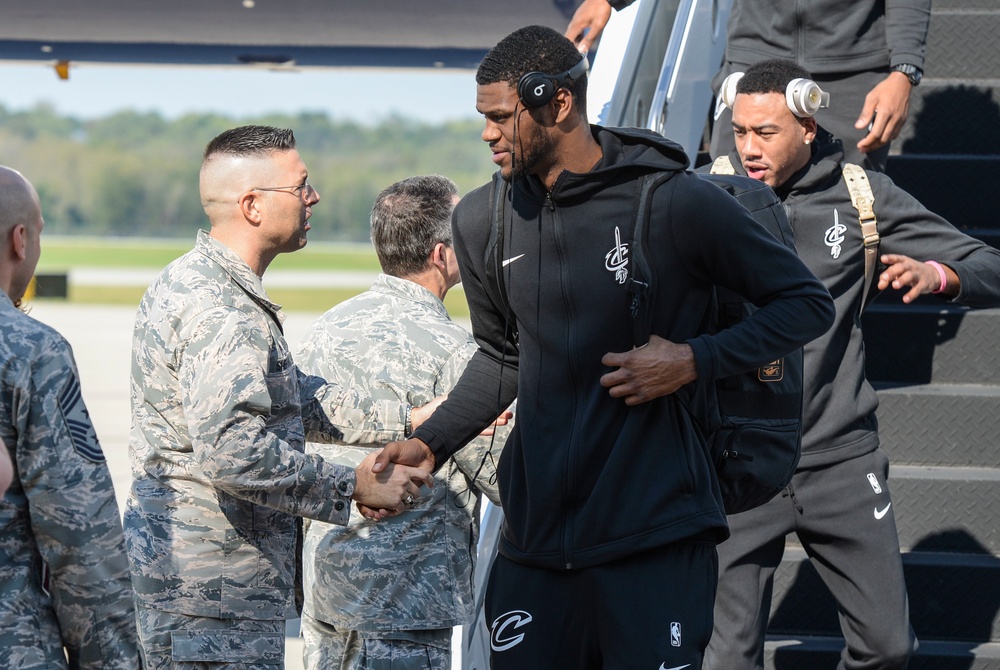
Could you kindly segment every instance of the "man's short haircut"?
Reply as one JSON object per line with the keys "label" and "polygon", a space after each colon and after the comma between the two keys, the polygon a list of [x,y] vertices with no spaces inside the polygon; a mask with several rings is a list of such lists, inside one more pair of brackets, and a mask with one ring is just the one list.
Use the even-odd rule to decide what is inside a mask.
{"label": "man's short haircut", "polygon": [[[488,85],[496,83],[505,83],[516,89],[520,78],[529,71],[555,75],[569,70],[581,60],[582,56],[571,41],[553,29],[544,26],[532,25],[515,31],[504,38],[488,53],[478,67],[476,81],[478,85]],[[567,88],[574,95],[575,107],[581,114],[586,112],[587,76],[582,76]]]}
{"label": "man's short haircut", "polygon": [[384,190],[377,196],[371,214],[371,238],[384,273],[395,277],[406,277],[421,272],[426,268],[428,257],[437,243],[452,244],[451,217],[458,191],[456,185],[448,178],[436,175],[411,177],[395,183]]}
{"label": "man's short haircut", "polygon": [[779,93],[784,96],[788,82],[798,78],[810,78],[809,72],[791,61],[780,59],[772,59],[759,62],[749,67],[737,84],[736,89],[737,94],[756,94]]}
{"label": "man's short haircut", "polygon": [[292,130],[258,125],[247,125],[225,131],[213,139],[207,146],[202,160],[207,161],[215,155],[245,156],[262,157],[272,152],[291,150],[295,148],[295,138]]}

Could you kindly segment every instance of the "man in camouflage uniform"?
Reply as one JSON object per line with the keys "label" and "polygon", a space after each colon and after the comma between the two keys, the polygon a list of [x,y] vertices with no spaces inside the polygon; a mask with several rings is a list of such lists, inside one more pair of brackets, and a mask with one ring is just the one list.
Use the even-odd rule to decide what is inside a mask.
{"label": "man in camouflage uniform", "polygon": [[[373,458],[355,469],[329,463],[303,449],[307,430],[316,439],[371,443],[389,440],[406,432],[410,407],[406,402],[374,400],[298,372],[282,334],[283,314],[262,289],[261,276],[276,255],[304,247],[312,206],[319,201],[290,131],[249,125],[222,133],[207,146],[200,174],[201,198],[212,227],[210,233],[199,232],[196,248],[167,267],[148,289],[137,314],[133,341],[131,454],[133,481],[125,515],[125,530],[136,593],[140,640],[147,668],[276,668],[284,665],[284,620],[298,616],[296,549],[300,515],[342,525],[349,519],[351,498],[374,508],[397,510],[420,496],[420,486],[432,481],[423,471],[393,466],[377,475],[371,472]],[[420,408],[413,408],[414,424],[422,417]]]}
{"label": "man in camouflage uniform", "polygon": [[134,670],[140,666],[132,591],[120,519],[110,473],[82,397],[79,378],[70,346],[60,334],[16,308],[31,279],[40,254],[40,235],[43,225],[38,195],[28,181],[14,170],[0,166],[0,448],[9,453],[16,466],[12,482],[0,505],[0,667],[21,670],[52,670],[62,668],[98,670]]}
{"label": "man in camouflage uniform", "polygon": [[[494,463],[504,439],[495,435],[497,448],[491,452],[495,438],[478,437],[437,471],[435,487],[414,508],[380,522],[369,521],[356,511],[347,527],[309,521],[303,553],[305,604],[303,615],[304,659],[307,670],[341,669],[451,670],[451,627],[469,622],[474,614],[473,576],[478,533],[480,498],[473,485],[497,503]],[[448,290],[459,282],[458,264],[451,243],[451,213],[457,198],[456,186],[443,176],[414,177],[392,185],[377,197],[371,216],[372,239],[383,270],[369,291],[334,307],[318,320],[304,343],[298,359],[304,370],[362,390],[376,398],[404,398],[416,404],[451,391],[477,347],[468,331],[451,321],[442,302]],[[375,445],[347,445],[340,441],[330,444],[308,443],[307,450],[335,462],[356,467],[373,449]]]}

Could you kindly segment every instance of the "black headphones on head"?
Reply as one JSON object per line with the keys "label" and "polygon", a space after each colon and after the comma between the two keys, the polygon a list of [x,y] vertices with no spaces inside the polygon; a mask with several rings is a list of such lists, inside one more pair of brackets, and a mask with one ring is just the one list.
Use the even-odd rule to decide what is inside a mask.
{"label": "black headphones on head", "polygon": [[517,92],[520,100],[525,107],[531,109],[541,107],[548,103],[560,88],[568,88],[576,81],[587,73],[589,66],[588,59],[584,55],[580,61],[571,68],[561,73],[553,75],[535,71],[525,73],[520,79],[517,86]]}

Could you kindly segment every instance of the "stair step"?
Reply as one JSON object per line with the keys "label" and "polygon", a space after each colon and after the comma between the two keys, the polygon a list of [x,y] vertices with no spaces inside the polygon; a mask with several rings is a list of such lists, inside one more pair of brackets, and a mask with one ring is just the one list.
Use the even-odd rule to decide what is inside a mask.
{"label": "stair step", "polygon": [[[812,670],[818,668],[836,668],[844,642],[839,637],[794,637],[769,635],[765,643],[765,670]],[[908,670],[1000,670],[1000,644],[971,644],[947,642],[928,639],[920,641],[920,648],[909,663]]]}
{"label": "stair step", "polygon": [[[911,623],[919,638],[930,638],[976,644],[1000,641],[1000,558],[984,553],[956,553],[925,551],[911,551],[903,554],[902,559],[909,598]],[[769,633],[773,635],[840,635],[836,603],[800,546],[790,543],[775,574]]]}
{"label": "stair step", "polygon": [[926,385],[883,387],[876,384],[879,400],[877,413],[881,445],[895,465],[970,467],[993,467],[997,465],[997,437],[1000,433],[1000,387],[987,385],[930,384]]}
{"label": "stair step", "polygon": [[885,296],[869,307],[863,318],[866,357],[866,375],[872,381],[912,384],[947,383],[1000,384],[1000,347],[996,346],[1000,325],[1000,309],[971,310],[960,306],[928,302],[905,305]]}
{"label": "stair step", "polygon": [[995,10],[997,7],[996,0],[934,0],[932,7],[932,18],[937,11],[942,11],[946,10],[950,11],[975,10]]}
{"label": "stair step", "polygon": [[902,547],[916,547],[945,531],[960,530],[987,552],[1000,555],[1000,526],[997,522],[996,510],[1000,508],[1000,470],[988,468],[930,468],[894,466],[890,470],[890,482],[898,533]]}
{"label": "stair step", "polygon": [[[889,156],[886,172],[894,182],[919,200],[925,207],[939,214],[960,229],[984,228],[993,229],[1000,227],[996,214],[1000,209],[1000,190],[997,186],[996,175],[1000,174],[1000,155],[907,155]],[[996,117],[988,121],[979,120],[971,124],[966,120],[951,129],[951,133],[975,132],[978,141],[984,140],[981,128],[1000,137],[1000,110]],[[962,110],[948,104],[949,113],[962,115]],[[920,131],[921,136],[938,133],[941,129],[933,128],[927,132]],[[878,202],[874,208],[878,215]],[[995,153],[1000,154],[1000,145]]]}
{"label": "stair step", "polygon": [[911,92],[909,115],[894,145],[904,154],[960,154],[983,155],[1000,153],[1000,130],[994,126],[1000,116],[1000,77],[991,79],[937,79],[925,77],[920,86]]}
{"label": "stair step", "polygon": [[929,77],[951,79],[996,78],[996,35],[1000,30],[1000,13],[995,2],[991,5],[981,6],[968,6],[975,3],[964,3],[965,7],[944,7],[935,1],[927,39],[926,62],[926,73]]}

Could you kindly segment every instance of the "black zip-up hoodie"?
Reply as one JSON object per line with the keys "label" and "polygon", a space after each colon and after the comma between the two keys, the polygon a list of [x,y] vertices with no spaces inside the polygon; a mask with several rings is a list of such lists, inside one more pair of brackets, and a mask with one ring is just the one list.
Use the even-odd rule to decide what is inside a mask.
{"label": "black zip-up hoodie", "polygon": [[[879,445],[876,419],[877,395],[865,376],[865,356],[860,317],[863,299],[866,307],[877,294],[877,275],[885,266],[878,266],[869,295],[864,296],[864,247],[859,220],[842,174],[844,153],[841,142],[821,128],[814,143],[811,161],[775,191],[785,205],[800,257],[828,288],[836,304],[836,319],[833,327],[804,347],[803,441],[799,469],[821,466],[843,461],[874,451]],[[879,254],[902,254],[920,261],[935,260],[952,268],[960,278],[961,290],[953,301],[976,308],[1000,305],[1000,252],[958,230],[940,216],[930,211],[881,172],[866,171],[874,194],[874,207],[880,239]],[[736,150],[728,157],[738,175],[746,174]]]}
{"label": "black zip-up hoodie", "polygon": [[[754,368],[803,345],[830,326],[833,308],[826,290],[793,253],[773,238],[729,194],[687,170],[687,159],[680,147],[649,131],[593,128],[604,159],[587,174],[562,173],[549,193],[534,176],[515,182],[504,210],[505,232],[501,263],[515,324],[508,321],[490,269],[491,186],[482,187],[462,200],[453,216],[454,240],[479,350],[446,403],[413,434],[429,445],[440,463],[518,395],[516,424],[497,467],[506,521],[499,550],[512,560],[552,568],[586,567],[687,538],[721,540],[728,534],[714,470],[694,421],[674,394],[632,408],[609,395],[598,379],[610,369],[600,364],[604,354],[632,348],[629,283],[638,176],[655,171],[675,173],[654,194],[647,252],[653,271],[653,332],[673,342],[689,342],[694,352],[700,381],[706,382]],[[715,283],[738,291],[761,308],[748,321],[714,336],[702,335]]]}

